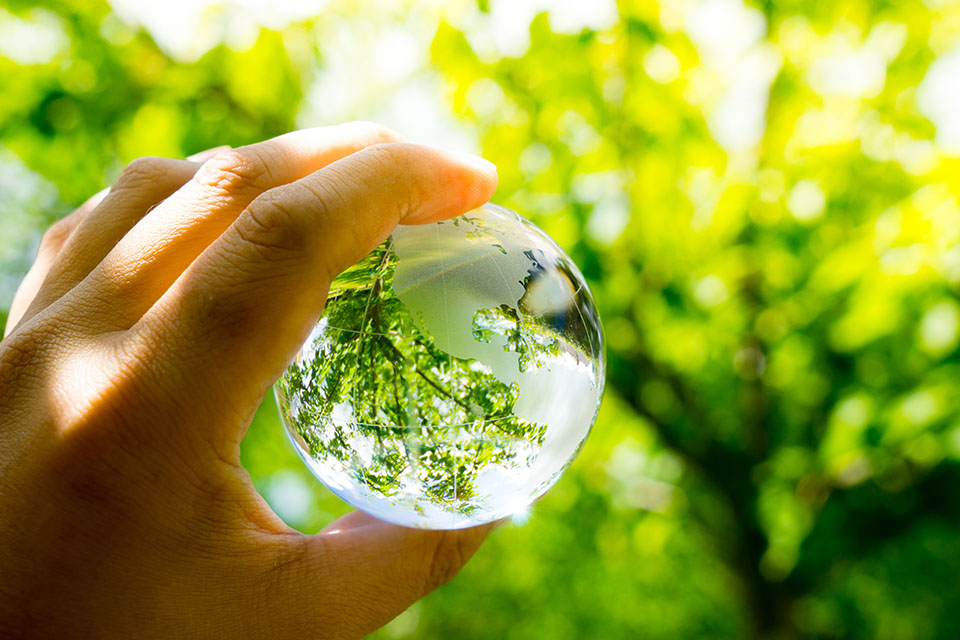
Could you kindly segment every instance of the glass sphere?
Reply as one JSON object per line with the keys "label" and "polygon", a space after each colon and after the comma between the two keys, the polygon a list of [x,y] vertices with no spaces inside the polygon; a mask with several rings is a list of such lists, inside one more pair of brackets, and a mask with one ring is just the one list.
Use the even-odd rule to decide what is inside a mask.
{"label": "glass sphere", "polygon": [[488,204],[454,219],[427,225],[398,226],[388,240],[332,282],[324,312],[296,358],[276,384],[275,391],[284,425],[301,458],[319,480],[350,504],[384,520],[411,527],[449,529],[473,526],[519,513],[554,484],[580,450],[596,418],[604,382],[604,351],[602,330],[592,296],[578,268],[545,233],[510,209]]}

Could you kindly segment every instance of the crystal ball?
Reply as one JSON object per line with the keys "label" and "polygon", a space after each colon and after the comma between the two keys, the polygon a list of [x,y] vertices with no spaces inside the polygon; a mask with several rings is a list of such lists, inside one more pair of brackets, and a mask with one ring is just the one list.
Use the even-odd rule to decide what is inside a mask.
{"label": "crystal ball", "polygon": [[288,434],[303,461],[321,482],[351,505],[386,521],[417,528],[451,529],[477,525],[520,513],[553,485],[579,452],[596,418],[604,383],[604,341],[600,322],[590,290],[576,265],[549,236],[517,213],[489,203],[457,218],[432,224],[398,227],[384,243],[333,281],[323,313],[299,353],[275,385],[277,403]]}

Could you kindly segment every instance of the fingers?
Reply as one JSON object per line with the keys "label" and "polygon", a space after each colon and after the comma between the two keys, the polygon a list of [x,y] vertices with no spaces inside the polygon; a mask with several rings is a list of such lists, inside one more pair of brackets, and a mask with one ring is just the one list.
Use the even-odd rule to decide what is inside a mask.
{"label": "fingers", "polygon": [[114,304],[100,307],[105,316],[96,318],[97,328],[106,331],[129,328],[154,303],[193,260],[232,223],[244,208],[264,192],[299,179],[369,145],[396,139],[395,134],[379,126],[368,123],[352,123],[344,125],[297,131],[260,143],[223,152],[206,161],[191,180],[161,203],[119,242],[90,275],[89,282],[85,282],[83,296],[95,300],[111,299]]}
{"label": "fingers", "polygon": [[[136,327],[137,340],[161,369],[172,366],[188,370],[174,382],[184,386],[172,391],[186,397],[201,395],[205,404],[246,410],[255,405],[298,350],[323,307],[329,283],[335,275],[363,257],[389,235],[398,223],[412,224],[436,221],[469,211],[490,199],[496,184],[496,170],[486,161],[410,144],[392,144],[368,148],[285,187],[276,189],[257,199],[217,241],[179,279]],[[212,390],[206,368],[211,364],[230,372],[230,387]],[[149,346],[163,344],[164,349],[150,355]],[[231,437],[217,433],[217,440]]]}
{"label": "fingers", "polygon": [[143,157],[130,163],[102,201],[79,220],[74,231],[62,246],[50,266],[47,277],[25,315],[25,319],[42,310],[68,292],[88,275],[147,212],[190,180],[200,167],[199,163],[186,160],[152,157]]}
{"label": "fingers", "polygon": [[[301,607],[283,617],[292,625],[304,628],[322,629],[332,638],[360,638],[390,621],[416,601],[453,578],[472,556],[495,525],[490,525],[454,531],[425,531],[387,524],[357,510],[338,520],[315,536],[287,537],[287,556],[295,559],[283,565],[271,582],[278,603],[317,603],[316,606]],[[352,615],[329,615],[338,610]],[[283,611],[283,604],[278,604],[276,610]]]}
{"label": "fingers", "polygon": [[106,197],[110,189],[104,189],[90,198],[74,211],[51,226],[42,238],[35,261],[19,286],[11,305],[4,333],[4,337],[25,320],[25,314],[39,291],[51,267],[64,244],[86,216]]}
{"label": "fingers", "polygon": [[[223,145],[191,155],[185,161],[162,158],[141,158],[128,165],[112,188],[103,189],[49,229],[42,240],[37,258],[21,285],[14,299],[4,335],[9,334],[15,326],[35,315],[72,288],[94,268],[132,226],[153,206],[168,196],[192,177],[202,162],[229,148]],[[99,207],[105,199],[109,200],[104,207]]]}

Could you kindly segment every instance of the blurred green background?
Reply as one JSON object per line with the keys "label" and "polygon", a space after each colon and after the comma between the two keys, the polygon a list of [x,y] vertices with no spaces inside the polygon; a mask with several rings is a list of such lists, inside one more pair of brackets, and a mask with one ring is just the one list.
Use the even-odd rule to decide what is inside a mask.
{"label": "blurred green background", "polygon": [[[425,2],[217,0],[4,2],[0,22],[0,322],[46,226],[114,179],[127,161],[142,155],[181,156],[221,144],[242,145],[295,128],[362,118],[381,121],[418,141],[481,153],[500,167],[497,202],[526,214],[556,238],[581,266],[596,295],[608,336],[609,388],[594,432],[574,466],[525,519],[502,527],[453,583],[433,594],[374,635],[378,638],[960,638],[960,205],[960,1],[650,0]],[[347,510],[295,459],[268,398],[244,441],[244,462],[259,489],[286,521],[312,532]]]}

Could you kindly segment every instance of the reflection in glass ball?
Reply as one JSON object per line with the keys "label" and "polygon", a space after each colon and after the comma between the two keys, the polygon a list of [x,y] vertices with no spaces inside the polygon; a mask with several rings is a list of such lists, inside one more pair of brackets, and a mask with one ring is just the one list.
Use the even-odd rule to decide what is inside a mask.
{"label": "reflection in glass ball", "polygon": [[318,479],[350,504],[382,519],[411,527],[452,529],[484,523],[520,512],[554,483],[578,453],[594,421],[603,391],[604,353],[601,325],[589,290],[577,267],[546,234],[511,210],[489,204],[457,218],[433,224],[397,227],[389,239],[332,283],[325,310],[298,355],[275,386],[280,413],[298,453]]}

